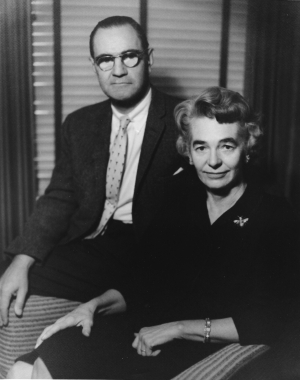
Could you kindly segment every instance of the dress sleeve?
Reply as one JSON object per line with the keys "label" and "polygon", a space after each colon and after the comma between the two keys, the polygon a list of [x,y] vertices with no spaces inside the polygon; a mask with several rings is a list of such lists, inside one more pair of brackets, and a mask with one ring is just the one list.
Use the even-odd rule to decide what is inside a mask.
{"label": "dress sleeve", "polygon": [[[300,303],[298,290],[300,274],[299,267],[299,223],[286,201],[277,198],[266,200],[256,222],[259,232],[257,241],[251,246],[256,248],[257,265],[256,274],[248,288],[248,292],[239,304],[234,305],[232,316],[238,332],[241,344],[273,344],[297,315]],[[257,239],[254,234],[251,239]]]}

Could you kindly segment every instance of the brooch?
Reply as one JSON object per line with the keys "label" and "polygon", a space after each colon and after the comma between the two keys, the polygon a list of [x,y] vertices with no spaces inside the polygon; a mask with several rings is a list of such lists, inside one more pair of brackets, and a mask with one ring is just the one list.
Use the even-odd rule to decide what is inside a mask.
{"label": "brooch", "polygon": [[245,218],[243,219],[242,217],[238,217],[238,220],[234,220],[234,223],[240,226],[241,227],[242,227],[246,224],[249,219],[250,218]]}

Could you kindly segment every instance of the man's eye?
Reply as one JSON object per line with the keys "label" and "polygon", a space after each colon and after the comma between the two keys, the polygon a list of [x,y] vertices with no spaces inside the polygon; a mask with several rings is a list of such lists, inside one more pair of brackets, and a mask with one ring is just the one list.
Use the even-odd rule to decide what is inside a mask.
{"label": "man's eye", "polygon": [[126,52],[123,56],[124,61],[126,59],[135,59],[137,57],[136,53],[132,52],[128,52],[127,54]]}
{"label": "man's eye", "polygon": [[101,57],[98,61],[98,63],[109,63],[113,61],[113,57],[107,56],[105,57]]}

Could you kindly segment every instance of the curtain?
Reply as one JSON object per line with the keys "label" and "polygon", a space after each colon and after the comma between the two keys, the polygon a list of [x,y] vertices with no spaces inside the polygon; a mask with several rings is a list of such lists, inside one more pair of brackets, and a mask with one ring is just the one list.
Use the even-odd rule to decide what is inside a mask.
{"label": "curtain", "polygon": [[24,222],[32,210],[35,197],[34,161],[34,139],[32,105],[31,48],[30,0],[0,0],[0,7],[0,139],[0,249],[2,254],[3,250],[13,238],[22,232]]}
{"label": "curtain", "polygon": [[249,4],[247,55],[245,93],[256,110],[262,114],[262,122],[265,132],[265,141],[263,149],[262,162],[263,170],[270,183],[276,183],[277,190],[289,200],[300,218],[300,153],[299,149],[300,141],[300,27],[300,2],[296,1],[252,0]]}
{"label": "curtain", "polygon": [[[101,101],[106,98],[100,89],[94,73],[88,60],[89,54],[88,41],[91,30],[97,22],[106,17],[118,14],[129,16],[146,24],[150,46],[154,48],[154,64],[151,74],[151,82],[165,92],[184,98],[197,94],[206,87],[218,84],[220,79],[222,19],[223,3],[229,4],[226,0],[113,0],[108,1],[90,0],[87,3],[81,0],[33,0],[32,11],[34,16],[33,27],[33,45],[35,104],[35,119],[36,123],[38,194],[42,194],[49,183],[55,160],[55,130],[59,131],[60,125],[55,122],[57,111],[53,109],[61,94],[63,118],[69,113],[83,106]],[[226,54],[228,61],[227,83],[229,87],[243,93],[244,87],[244,64],[248,0],[230,0],[229,45]],[[56,75],[55,70],[58,44],[54,43],[61,32],[61,69],[62,73],[61,84],[55,80]],[[61,19],[61,26],[57,29],[57,18]],[[56,11],[60,4],[61,14]],[[62,85],[62,94],[57,90]]]}

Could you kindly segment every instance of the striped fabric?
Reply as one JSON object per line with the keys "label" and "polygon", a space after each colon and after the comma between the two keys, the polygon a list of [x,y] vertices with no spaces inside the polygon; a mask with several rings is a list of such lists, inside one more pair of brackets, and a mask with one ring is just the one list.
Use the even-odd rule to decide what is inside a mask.
{"label": "striped fabric", "polygon": [[[15,358],[32,350],[38,337],[45,327],[55,322],[56,320],[74,309],[80,303],[72,301],[50,297],[31,296],[27,301],[25,310],[22,319],[17,318],[13,312],[14,306],[14,301],[11,305],[9,319],[9,325],[0,331],[0,378],[5,378],[6,373],[13,363]],[[241,346],[238,344],[232,344],[217,352],[211,355],[188,369],[172,380],[226,380],[241,367],[252,359],[268,349],[268,347],[261,345]]]}
{"label": "striped fabric", "polygon": [[259,355],[268,349],[268,346],[260,345],[254,345],[242,346],[238,344],[229,345],[192,366],[182,373],[174,378],[173,380],[227,380],[240,368],[251,360]]}
{"label": "striped fabric", "polygon": [[63,299],[59,299],[52,297],[31,296],[27,301],[22,319],[16,317],[14,313],[14,300],[12,303],[9,314],[9,325],[0,330],[0,378],[4,378],[7,372],[17,357],[31,351],[34,347],[37,339],[45,327],[53,323],[59,318],[65,315],[79,305],[79,302],[70,301]]}

